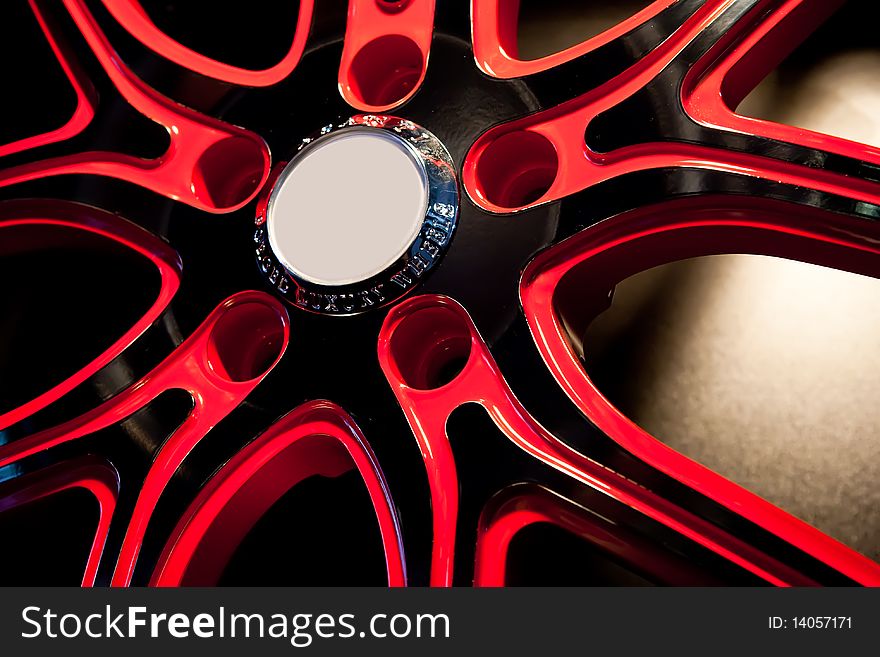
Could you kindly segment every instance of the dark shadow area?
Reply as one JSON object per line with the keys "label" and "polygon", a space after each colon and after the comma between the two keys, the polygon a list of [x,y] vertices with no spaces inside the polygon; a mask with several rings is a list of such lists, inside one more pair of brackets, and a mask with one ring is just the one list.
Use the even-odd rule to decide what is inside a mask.
{"label": "dark shadow area", "polygon": [[270,508],[251,530],[234,553],[218,584],[222,586],[299,586],[386,585],[387,577],[380,533],[372,503],[359,473],[353,471],[336,478],[312,477],[295,486]]}

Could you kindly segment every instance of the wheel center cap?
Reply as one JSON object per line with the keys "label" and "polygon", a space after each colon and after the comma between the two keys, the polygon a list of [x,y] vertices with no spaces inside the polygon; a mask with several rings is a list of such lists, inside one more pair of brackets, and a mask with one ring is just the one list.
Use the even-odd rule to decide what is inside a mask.
{"label": "wheel center cap", "polygon": [[318,136],[305,139],[295,157],[280,170],[258,212],[256,237],[259,266],[271,285],[293,304],[311,311],[329,314],[356,314],[395,300],[412,288],[435,266],[450,243],[457,218],[458,193],[452,159],[435,136],[411,122],[392,117],[360,115],[338,126],[326,126]]}
{"label": "wheel center cap", "polygon": [[428,203],[428,179],[423,163],[405,141],[384,130],[356,126],[335,133],[317,141],[292,161],[279,177],[270,199],[266,223],[271,247],[279,261],[290,271],[305,280],[324,286],[346,285],[371,278],[393,264],[409,247],[421,229]]}

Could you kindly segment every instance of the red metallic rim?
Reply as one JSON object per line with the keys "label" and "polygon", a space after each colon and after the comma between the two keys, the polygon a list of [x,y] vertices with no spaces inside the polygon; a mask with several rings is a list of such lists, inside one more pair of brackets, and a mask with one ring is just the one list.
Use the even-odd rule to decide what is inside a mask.
{"label": "red metallic rim", "polygon": [[[821,192],[853,202],[880,205],[880,184],[874,180],[748,152],[674,140],[629,145],[607,152],[593,151],[584,136],[591,122],[647,87],[705,32],[730,12],[749,5],[713,48],[691,66],[681,85],[680,99],[686,115],[703,127],[814,149],[871,165],[880,165],[880,150],[873,146],[736,114],[737,103],[838,4],[807,0],[706,0],[658,47],[616,76],[574,98],[488,129],[475,141],[461,166],[462,186],[477,207],[495,214],[517,213],[563,200],[629,174],[666,169],[711,171]],[[558,313],[569,285],[597,296],[636,271],[673,260],[712,253],[752,253],[778,256],[880,277],[876,225],[829,211],[752,196],[708,195],[637,208],[602,221],[545,250],[526,265],[518,288],[522,311],[542,360],[569,399],[591,422],[628,453],[859,584],[880,585],[880,565],[660,442],[616,409],[587,377]],[[507,440],[534,459],[670,529],[773,585],[810,585],[814,580],[723,528],[576,451],[541,425],[516,397],[467,309],[451,298],[434,294],[407,298],[390,310],[379,332],[377,359],[421,451],[430,490],[433,534],[429,583],[440,587],[453,584],[460,484],[446,426],[451,413],[467,403],[481,406]],[[112,585],[130,585],[150,516],[175,472],[202,439],[249,396],[281,360],[291,339],[291,320],[283,303],[268,294],[245,290],[225,300],[157,367],[99,406],[71,420],[0,445],[0,468],[120,423],[170,389],[189,394],[193,408],[160,449],[144,481],[113,568]],[[407,571],[398,514],[379,460],[358,424],[332,400],[299,405],[224,464],[195,497],[169,538],[149,583],[174,585],[215,581],[233,549],[267,507],[310,474],[336,475],[356,468],[367,487],[381,532],[389,585],[406,585]],[[34,160],[0,169],[0,189],[59,175],[82,174],[115,178],[210,214],[232,213],[255,200],[278,169],[261,135],[183,106],[152,88],[124,63],[84,0],[63,0],[63,7],[119,95],[138,112],[168,131],[166,153],[152,161],[117,152],[83,151]],[[437,9],[433,0],[350,0],[337,82],[341,96],[353,110],[381,113],[401,108],[417,94],[427,75]],[[175,250],[153,234],[106,211],[58,200],[14,200],[0,203],[0,230],[17,226],[60,226],[101,236],[149,260],[161,276],[160,294],[142,317],[85,367],[23,405],[0,415],[0,430],[10,427],[56,403],[134,344],[165,311],[181,285],[181,262]],[[625,21],[575,47],[535,60],[519,60],[516,47],[517,0],[472,0],[471,25],[474,62],[486,76],[503,80],[542,74],[589,55],[651,21],[678,2],[657,0]],[[303,0],[288,53],[275,65],[262,70],[241,69],[196,52],[160,31],[137,0],[102,1],[115,20],[139,43],[179,67],[233,85],[264,88],[289,79],[306,51],[315,7]],[[607,538],[557,492],[540,489],[487,507],[478,530],[475,585],[504,584],[506,548],[515,532],[532,522],[550,522],[623,555],[628,548]],[[4,483],[14,493],[0,493],[0,511],[77,485],[92,492],[101,505],[100,521],[82,581],[93,585],[119,490],[114,467],[101,460],[77,459]],[[77,97],[76,113],[61,128],[0,146],[0,157],[70,140],[91,124],[99,109],[88,81],[35,0],[30,6]],[[431,374],[456,357],[465,363],[451,382],[435,387]]]}

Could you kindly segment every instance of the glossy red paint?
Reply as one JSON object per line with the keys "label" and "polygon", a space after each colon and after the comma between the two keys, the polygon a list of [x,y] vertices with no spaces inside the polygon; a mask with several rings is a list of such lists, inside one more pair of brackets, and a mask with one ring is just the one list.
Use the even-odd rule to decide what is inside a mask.
{"label": "glossy red paint", "polygon": [[89,456],[59,464],[23,476],[4,485],[0,494],[0,513],[11,508],[17,507],[69,489],[80,488],[87,490],[94,496],[99,506],[99,520],[82,578],[82,585],[86,587],[93,586],[119,493],[119,481],[118,474],[111,464],[98,458]]}
{"label": "glossy red paint", "polygon": [[[527,267],[521,280],[520,296],[528,324],[543,359],[567,395],[600,429],[632,454],[762,527],[856,581],[868,585],[880,585],[880,564],[876,563],[711,470],[673,450],[636,425],[606,399],[585,373],[568,335],[581,332],[592,319],[597,307],[588,300],[606,296],[616,283],[633,274],[667,262],[702,255],[721,253],[745,253],[785,257],[880,278],[879,232],[875,225],[809,208],[763,199],[733,196],[692,198],[640,209],[615,217],[580,233],[540,255]],[[573,326],[564,327],[559,315],[560,304],[576,307],[582,301],[584,310]],[[572,298],[575,288],[581,301]]]}
{"label": "glossy red paint", "polygon": [[[657,441],[622,415],[596,390],[581,367],[557,311],[571,293],[604,295],[616,280],[661,262],[713,252],[757,252],[810,261],[877,276],[877,237],[868,226],[830,214],[760,200],[706,198],[642,209],[603,223],[543,254],[528,267],[521,284],[521,298],[531,331],[549,368],[574,403],[609,436],[638,457],[861,583],[880,585],[880,566]],[[776,585],[814,583],[740,540],[576,452],[547,432],[516,400],[466,311],[449,298],[431,296],[410,299],[391,311],[379,336],[379,360],[421,448],[430,483],[434,527],[431,584],[451,585],[458,504],[458,478],[445,427],[450,412],[464,403],[479,403],[509,440],[536,459],[656,520]],[[615,79],[564,104],[486,131],[474,145],[463,165],[463,183],[476,204],[492,212],[511,212],[560,199],[592,185],[635,171],[665,167],[715,169],[802,186],[880,204],[880,184],[770,159],[685,143],[642,144],[603,154],[588,150],[583,133],[592,118],[630,97],[656,76],[736,0],[709,0],[668,40]],[[357,467],[369,491],[380,526],[390,585],[406,584],[399,526],[382,472],[361,431],[343,411],[328,402],[313,402],[291,412],[220,469],[178,524],[151,582],[160,585],[214,582],[236,544],[276,498],[309,474],[336,475]],[[158,452],[141,490],[111,582],[129,584],[151,512],[173,472],[208,431],[244,399],[281,358],[289,338],[287,313],[277,300],[250,291],[226,300],[185,343],[146,377],[96,409],[62,425],[0,447],[0,467],[119,422],[170,388],[187,390],[195,408]],[[168,130],[170,143],[165,154],[152,162],[117,153],[87,151],[0,170],[0,187],[60,174],[96,174],[120,179],[209,212],[234,211],[252,200],[270,175],[270,154],[260,136],[183,108],[150,88],[122,63],[83,0],[62,1],[113,85],[136,110]],[[880,149],[735,114],[737,102],[840,0],[767,0],[731,29],[720,45],[695,65],[684,81],[682,102],[693,119],[721,130],[743,131],[880,164]],[[433,28],[434,0],[350,0],[348,24],[338,79],[341,94],[354,108],[376,112],[398,107],[414,95],[425,77]],[[165,243],[113,215],[69,203],[19,201],[0,204],[0,229],[23,224],[58,225],[99,234],[149,258],[163,276],[159,296],[143,318],[86,367],[26,404],[0,416],[0,430],[57,401],[120,354],[162,313],[180,285],[180,259]],[[475,584],[503,584],[507,546],[517,531],[534,522],[550,522],[627,557],[627,546],[602,533],[571,503],[545,491],[500,498],[483,512],[477,549]],[[626,21],[581,44],[534,62],[516,58],[516,0],[471,0],[474,55],[482,72],[498,78],[524,77],[569,62],[648,22],[675,0],[658,0]],[[187,48],[157,29],[137,0],[101,0],[117,21],[141,44],[184,68],[232,84],[267,87],[292,73],[304,50],[314,2],[302,0],[292,47],[279,63],[262,71],[234,67]],[[24,487],[8,500],[30,500],[73,486],[89,488],[101,503],[101,519],[82,582],[93,584],[119,484],[110,466],[70,461],[15,481]],[[58,130],[0,146],[0,156],[71,138],[91,122],[96,107],[93,92],[31,0],[33,10],[79,99],[73,117]],[[459,358],[465,365],[448,384],[440,373]]]}
{"label": "glossy red paint", "polygon": [[522,529],[537,524],[549,524],[573,534],[636,571],[648,574],[659,582],[694,586],[705,585],[705,580],[695,576],[679,561],[635,538],[614,530],[614,525],[600,520],[586,509],[548,489],[536,484],[521,483],[502,490],[491,499],[482,512],[478,527],[474,577],[474,587],[498,587],[506,585],[508,553],[511,542]]}
{"label": "glossy red paint", "polygon": [[[625,100],[654,78],[703,30],[734,4],[736,0],[709,0],[666,41],[616,78],[566,103],[490,129],[477,140],[466,157],[462,174],[464,187],[474,202],[488,211],[502,213],[520,210],[560,199],[612,178],[637,171],[669,167],[711,169],[803,186],[872,203],[880,203],[880,185],[869,181],[765,157],[684,143],[663,142],[624,147],[608,153],[596,153],[587,147],[584,136],[587,126],[594,117]],[[869,154],[871,147],[849,143],[846,153],[853,156]],[[792,139],[798,131],[777,125],[777,132]],[[819,142],[834,145],[834,139],[819,135]],[[720,98],[713,104],[719,108],[724,104]],[[748,50],[744,45],[738,52],[741,56]]]}
{"label": "glossy red paint", "polygon": [[339,88],[343,97],[351,106],[363,111],[374,112],[387,111],[405,102],[417,91],[423,80],[427,69],[433,31],[435,0],[349,0],[348,14],[344,45],[339,72]]}
{"label": "glossy red paint", "polygon": [[623,35],[634,28],[648,21],[677,0],[656,0],[634,15],[593,37],[559,52],[533,60],[522,60],[518,58],[517,34],[520,0],[471,0],[473,50],[477,65],[485,74],[504,79],[520,77],[540,72],[565,63],[594,50]]}
{"label": "glossy red paint", "polygon": [[378,463],[366,439],[351,417],[339,407],[327,401],[315,401],[302,405],[277,422],[224,465],[201,492],[179,522],[167,544],[151,581],[152,586],[206,586],[215,585],[236,548],[261,516],[286,492],[301,481],[313,475],[335,477],[356,468],[363,479],[373,503],[383,542],[389,586],[405,586],[406,578],[402,541],[397,518],[387,485]]}
{"label": "glossy red paint", "polygon": [[72,115],[62,126],[48,132],[23,138],[15,141],[0,145],[0,157],[48,144],[66,140],[79,134],[93,119],[97,100],[95,92],[91,84],[73,63],[66,59],[57,40],[47,26],[44,15],[35,0],[28,0],[35,17],[76,96],[76,106]]}
{"label": "glossy red paint", "polygon": [[128,32],[145,46],[174,63],[197,73],[236,85],[260,87],[276,84],[292,73],[302,56],[311,26],[314,4],[314,0],[300,0],[296,25],[289,50],[279,62],[268,68],[260,70],[246,69],[219,61],[191,49],[172,38],[158,28],[138,0],[102,0],[107,9]]}
{"label": "glossy red paint", "polygon": [[281,358],[289,341],[289,320],[284,306],[272,296],[258,292],[244,292],[232,296],[217,307],[186,341],[144,378],[89,412],[60,425],[0,446],[0,468],[25,457],[95,432],[123,420],[168,390],[179,389],[188,392],[193,400],[193,408],[184,421],[164,443],[155,456],[142,487],[125,537],[112,581],[112,585],[127,585],[130,581],[146,528],[156,503],[174,472],[194,446],[223,418],[244,400]]}
{"label": "glossy red paint", "polygon": [[169,145],[164,154],[153,161],[114,152],[80,152],[19,165],[0,171],[0,187],[50,176],[68,174],[95,174],[120,179],[211,213],[230,212],[240,208],[253,199],[268,176],[270,165],[269,150],[262,138],[251,132],[198,113],[163,96],[140,80],[121,60],[82,0],[64,0],[64,4],[101,66],[123,98],[136,110],[168,131]]}
{"label": "glossy red paint", "polygon": [[780,141],[798,144],[880,165],[880,148],[813,131],[738,114],[735,109],[756,85],[769,73],[809,34],[843,4],[845,0],[771,0],[756,7],[751,20],[735,25],[721,42],[689,71],[682,89],[683,106],[693,119],[705,125],[724,130],[749,133]]}
{"label": "glossy red paint", "polygon": [[[474,403],[482,406],[502,433],[526,453],[591,488],[605,494],[674,530],[771,583],[778,585],[803,585],[811,583],[807,578],[704,520],[678,507],[572,449],[552,435],[529,414],[512,393],[466,310],[451,298],[435,295],[422,295],[405,301],[392,309],[382,326],[378,346],[379,361],[419,445],[428,475],[433,515],[433,536],[431,585],[451,586],[458,506],[458,481],[454,456],[446,431],[446,422],[452,411],[463,404]],[[443,384],[438,374],[457,360],[465,363],[452,381]]]}
{"label": "glossy red paint", "polygon": [[108,212],[76,203],[53,200],[15,200],[0,203],[0,254],[14,251],[17,247],[10,241],[3,239],[3,230],[21,226],[60,226],[98,235],[134,251],[150,261],[156,268],[160,277],[160,286],[156,300],[136,323],[99,355],[80,370],[23,405],[0,414],[0,430],[10,426],[55,402],[109,363],[129,346],[160,316],[174,296],[180,285],[181,263],[177,253],[163,241],[136,225]]}

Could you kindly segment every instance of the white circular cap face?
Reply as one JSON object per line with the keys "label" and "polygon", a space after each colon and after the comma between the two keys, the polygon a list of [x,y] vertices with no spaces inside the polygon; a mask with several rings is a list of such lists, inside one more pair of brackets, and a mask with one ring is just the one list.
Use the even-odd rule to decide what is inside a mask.
{"label": "white circular cap face", "polygon": [[406,252],[420,231],[427,211],[428,197],[427,175],[423,165],[407,144],[388,131],[366,127],[351,127],[321,138],[305,148],[282,172],[271,194],[267,211],[267,228],[270,247],[281,264],[298,277],[319,285],[338,286],[364,281],[384,271]]}

